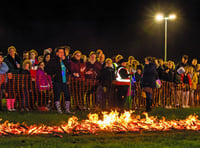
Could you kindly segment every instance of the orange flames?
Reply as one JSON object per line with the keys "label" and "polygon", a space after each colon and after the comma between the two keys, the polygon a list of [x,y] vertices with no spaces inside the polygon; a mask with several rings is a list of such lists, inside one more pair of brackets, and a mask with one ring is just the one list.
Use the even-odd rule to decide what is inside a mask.
{"label": "orange flames", "polygon": [[59,126],[36,125],[29,126],[25,124],[16,123],[11,123],[7,121],[0,125],[0,136],[5,135],[30,135],[49,134],[53,134],[57,136],[60,133],[76,134],[87,133],[92,134],[96,134],[103,131],[110,132],[137,132],[141,130],[156,131],[166,131],[174,129],[181,130],[193,130],[200,131],[200,121],[197,115],[190,115],[187,119],[183,120],[165,120],[164,116],[162,120],[160,120],[153,116],[149,117],[147,113],[143,113],[145,116],[145,118],[141,118],[139,115],[135,115],[131,114],[135,111],[125,111],[121,114],[116,111],[111,111],[110,113],[106,112],[101,112],[102,118],[97,114],[93,113],[88,114],[88,119],[79,122],[77,117],[73,116],[68,119],[68,122]]}

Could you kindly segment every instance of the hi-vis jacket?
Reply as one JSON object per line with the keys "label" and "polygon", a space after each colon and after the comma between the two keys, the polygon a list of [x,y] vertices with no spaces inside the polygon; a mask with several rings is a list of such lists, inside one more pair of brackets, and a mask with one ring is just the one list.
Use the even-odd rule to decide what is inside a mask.
{"label": "hi-vis jacket", "polygon": [[116,72],[116,82],[115,80],[116,85],[130,85],[130,79],[128,70],[124,67],[119,67]]}

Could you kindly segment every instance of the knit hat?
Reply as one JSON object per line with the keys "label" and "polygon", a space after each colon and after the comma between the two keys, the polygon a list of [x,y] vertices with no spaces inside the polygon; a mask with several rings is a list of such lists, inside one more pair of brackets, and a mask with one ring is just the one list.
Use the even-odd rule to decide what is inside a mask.
{"label": "knit hat", "polygon": [[122,59],[118,61],[119,66],[120,65],[124,62],[128,62],[124,59]]}

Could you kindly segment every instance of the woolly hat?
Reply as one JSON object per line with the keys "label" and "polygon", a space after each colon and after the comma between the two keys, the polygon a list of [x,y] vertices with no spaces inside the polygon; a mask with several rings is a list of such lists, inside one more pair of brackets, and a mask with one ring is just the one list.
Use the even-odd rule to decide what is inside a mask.
{"label": "woolly hat", "polygon": [[124,59],[122,59],[118,61],[119,66],[120,65],[124,62],[128,62]]}

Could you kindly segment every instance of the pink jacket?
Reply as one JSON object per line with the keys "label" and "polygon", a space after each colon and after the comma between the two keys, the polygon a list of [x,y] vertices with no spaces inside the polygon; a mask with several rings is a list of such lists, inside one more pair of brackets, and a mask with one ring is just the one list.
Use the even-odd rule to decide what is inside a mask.
{"label": "pink jacket", "polygon": [[41,90],[39,91],[44,90],[49,90],[53,88],[53,87],[50,75],[45,74],[45,73],[42,69],[38,69],[37,71],[36,78],[36,83],[38,90]]}

